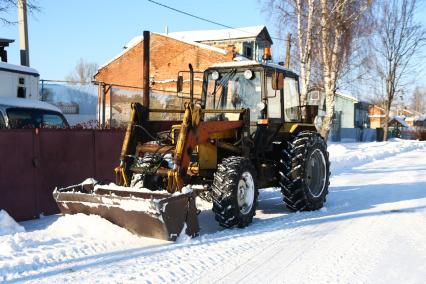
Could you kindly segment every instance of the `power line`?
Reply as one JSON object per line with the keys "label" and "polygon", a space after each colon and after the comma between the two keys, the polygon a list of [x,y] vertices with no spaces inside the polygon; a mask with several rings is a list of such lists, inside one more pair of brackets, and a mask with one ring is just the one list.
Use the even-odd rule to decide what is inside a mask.
{"label": "power line", "polygon": [[[230,26],[211,20],[192,14],[175,8],[169,6],[152,0],[147,0],[150,2],[159,6],[161,6],[170,10],[186,15],[200,20],[210,23],[220,26],[230,29],[236,30],[238,31],[247,33],[252,35],[256,35],[256,34]],[[287,39],[277,38],[279,37],[272,37],[271,35],[271,38],[276,40],[287,41]]]}

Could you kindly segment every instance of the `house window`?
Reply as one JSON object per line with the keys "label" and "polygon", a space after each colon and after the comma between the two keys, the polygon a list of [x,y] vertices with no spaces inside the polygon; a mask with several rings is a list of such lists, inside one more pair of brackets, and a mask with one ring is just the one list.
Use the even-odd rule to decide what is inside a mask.
{"label": "house window", "polygon": [[24,87],[18,87],[17,92],[17,97],[20,98],[26,98],[26,88]]}
{"label": "house window", "polygon": [[251,42],[245,42],[243,45],[243,55],[248,58],[251,59],[253,59],[253,43]]}
{"label": "house window", "polygon": [[248,46],[246,46],[245,55],[246,57],[251,59],[252,57],[252,47]]}
{"label": "house window", "polygon": [[313,91],[312,93],[311,91],[310,97],[312,98],[309,98],[313,101],[318,101],[319,99],[319,91]]}

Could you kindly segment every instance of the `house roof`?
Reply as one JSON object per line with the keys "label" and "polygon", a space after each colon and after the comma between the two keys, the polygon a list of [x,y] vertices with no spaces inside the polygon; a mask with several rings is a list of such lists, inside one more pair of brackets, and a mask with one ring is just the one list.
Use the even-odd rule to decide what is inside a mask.
{"label": "house roof", "polygon": [[175,38],[179,38],[183,40],[196,41],[194,42],[211,41],[225,40],[234,39],[239,39],[257,37],[264,31],[266,32],[266,39],[272,43],[272,40],[267,30],[266,26],[253,26],[249,27],[243,27],[232,29],[205,30],[175,32],[169,33],[167,35]]}
{"label": "house roof", "polygon": [[345,99],[347,99],[351,100],[355,102],[358,102],[358,99],[357,99],[349,94],[350,93],[345,93],[342,91],[338,91],[337,93],[336,91],[336,96],[339,96]]}
{"label": "house roof", "polygon": [[[125,49],[123,50],[113,58],[102,65],[98,68],[98,71],[105,67],[122,56],[129,51],[134,47],[143,41],[143,37],[142,35],[132,38],[124,47]],[[226,55],[227,51],[223,49],[218,48],[208,45],[200,43],[187,40],[180,39],[170,35],[171,34],[167,35],[159,33],[151,32],[151,34],[159,35],[162,36],[174,39],[175,40],[196,46],[203,49],[209,50]]]}
{"label": "house roof", "polygon": [[400,124],[404,127],[408,127],[410,126],[406,123],[405,118],[405,117],[398,116],[394,116],[391,120],[391,121],[394,120]]}
{"label": "house roof", "polygon": [[217,63],[210,66],[209,68],[226,68],[252,66],[258,65],[259,66],[266,66],[278,69],[296,74],[295,72],[289,69],[288,69],[281,65],[272,63],[265,63],[252,60],[242,59],[243,60],[225,62]]}
{"label": "house roof", "polygon": [[8,46],[9,44],[14,42],[14,40],[12,39],[0,38],[0,46]]}
{"label": "house roof", "polygon": [[16,65],[4,62],[0,62],[0,71],[6,71],[16,73],[32,75],[38,77],[39,75],[38,71],[36,69],[25,66],[20,65]]}

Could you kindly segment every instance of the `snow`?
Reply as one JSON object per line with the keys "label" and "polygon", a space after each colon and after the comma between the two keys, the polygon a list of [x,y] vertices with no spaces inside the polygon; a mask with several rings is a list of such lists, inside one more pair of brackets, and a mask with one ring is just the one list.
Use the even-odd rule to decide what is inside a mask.
{"label": "snow", "polygon": [[409,126],[405,120],[405,117],[403,116],[393,116],[395,117],[391,118],[395,120],[399,123],[404,127],[409,127]]}
{"label": "snow", "polygon": [[333,167],[333,174],[340,171],[347,170],[359,165],[388,157],[388,156],[395,155],[399,153],[411,151],[417,149],[426,149],[426,143],[419,141],[410,141],[399,139],[394,139],[391,143],[387,142],[354,143],[338,144],[331,144],[327,147],[330,154],[330,161]]}
{"label": "snow", "polygon": [[219,63],[214,64],[209,67],[212,68],[234,68],[252,66],[267,66],[285,71],[289,71],[293,72],[292,70],[285,68],[285,67],[278,64],[272,63],[263,63],[252,60],[239,60],[237,61],[231,61]]}
{"label": "snow", "polygon": [[29,99],[10,97],[0,97],[0,105],[11,107],[33,108],[54,111],[62,113],[60,109],[53,105],[48,103],[33,99]]}
{"label": "snow", "polygon": [[20,225],[11,217],[9,215],[5,210],[0,210],[0,236],[14,234],[20,232],[25,232],[25,228]]}
{"label": "snow", "polygon": [[36,69],[25,66],[20,65],[16,65],[8,63],[2,62],[0,60],[0,71],[7,70],[20,72],[24,73],[28,73],[30,74],[38,77],[39,76],[39,72]]}
{"label": "snow", "polygon": [[199,221],[201,227],[200,236],[192,239],[183,235],[174,243],[135,236],[99,217],[79,214],[71,216],[48,216],[42,219],[20,223],[27,231],[0,236],[0,282],[59,283],[67,282],[102,283],[230,283],[242,282],[259,283],[423,283],[426,270],[426,142],[395,140],[388,142],[333,144],[329,145],[332,174],[330,192],[325,206],[319,211],[292,213],[283,206],[281,194],[277,188],[260,189],[258,210],[252,224],[244,229],[224,229],[217,225],[209,203],[197,198],[196,203],[200,210]]}

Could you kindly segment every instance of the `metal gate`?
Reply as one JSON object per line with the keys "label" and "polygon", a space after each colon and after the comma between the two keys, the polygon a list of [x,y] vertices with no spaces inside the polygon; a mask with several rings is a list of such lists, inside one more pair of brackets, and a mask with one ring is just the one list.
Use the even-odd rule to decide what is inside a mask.
{"label": "metal gate", "polygon": [[15,219],[19,221],[36,218],[41,214],[53,214],[59,211],[52,197],[52,192],[56,186],[65,186],[81,182],[84,178],[93,177],[100,180],[114,180],[114,168],[117,164],[124,132],[111,130],[80,130],[76,129],[66,130],[38,129],[18,129],[14,130],[0,130],[0,209],[4,209]]}

